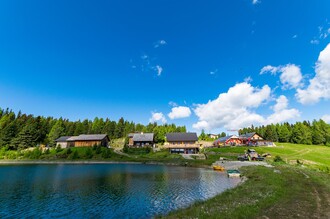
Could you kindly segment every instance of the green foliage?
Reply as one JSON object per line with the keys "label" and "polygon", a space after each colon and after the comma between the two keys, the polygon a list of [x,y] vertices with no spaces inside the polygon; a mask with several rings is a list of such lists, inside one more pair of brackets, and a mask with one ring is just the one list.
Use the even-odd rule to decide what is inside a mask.
{"label": "green foliage", "polygon": [[103,148],[105,149],[102,151],[102,158],[106,159],[111,157],[111,150],[107,148]]}
{"label": "green foliage", "polygon": [[79,154],[77,150],[74,150],[74,152],[70,154],[68,158],[72,160],[79,159]]}
{"label": "green foliage", "polygon": [[85,151],[84,158],[89,159],[91,159],[93,157],[93,153],[91,148],[89,146]]}
{"label": "green foliage", "polygon": [[60,145],[57,145],[56,148],[56,152],[58,153],[62,151],[63,151],[63,150]]}
{"label": "green foliage", "polygon": [[152,150],[152,148],[150,147],[133,148],[128,148],[127,146],[126,152],[124,151],[125,153],[137,155],[149,154]]}
{"label": "green foliage", "polygon": [[129,151],[129,148],[126,143],[123,148],[123,152],[126,153],[130,152]]}
{"label": "green foliage", "polygon": [[284,161],[281,157],[277,155],[276,157],[275,155],[274,162],[279,162],[284,163]]}
{"label": "green foliage", "polygon": [[257,132],[267,140],[277,142],[287,142],[299,144],[305,144],[312,145],[310,144],[319,145],[330,145],[330,124],[325,123],[323,120],[313,120],[312,125],[309,121],[297,122],[291,126],[289,123],[277,124],[275,125],[273,124],[265,126],[244,128],[239,130],[239,134],[241,134],[253,132]]}
{"label": "green foliage", "polygon": [[198,139],[201,140],[207,140],[207,135],[205,133],[204,129],[202,129],[201,133]]}
{"label": "green foliage", "polygon": [[72,151],[70,147],[66,149],[66,154],[68,155],[72,153]]}
{"label": "green foliage", "polygon": [[32,150],[27,151],[24,153],[24,157],[26,158],[33,159],[39,159],[42,154],[42,151],[37,147]]}

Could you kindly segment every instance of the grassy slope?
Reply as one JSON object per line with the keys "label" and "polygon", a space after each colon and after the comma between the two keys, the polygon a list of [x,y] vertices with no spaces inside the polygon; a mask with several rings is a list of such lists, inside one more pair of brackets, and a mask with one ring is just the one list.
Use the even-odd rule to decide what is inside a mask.
{"label": "grassy slope", "polygon": [[[271,153],[273,157],[277,155],[282,157],[285,161],[296,165],[280,164],[276,164],[274,168],[259,167],[253,166],[242,168],[243,174],[248,180],[236,188],[227,191],[213,198],[203,202],[198,202],[187,208],[173,212],[163,217],[170,218],[330,218],[330,177],[329,173],[330,159],[330,147],[310,145],[298,145],[286,143],[278,143],[276,147],[259,147],[255,148],[260,154],[265,153]],[[211,156],[219,156],[236,159],[237,155],[244,153],[247,147],[227,147],[225,148],[212,148],[205,151]],[[304,163],[304,165],[297,165],[297,159]],[[322,170],[328,173],[319,172],[314,170]]]}
{"label": "grassy slope", "polygon": [[242,169],[243,174],[249,179],[236,188],[227,191],[213,198],[203,202],[196,203],[186,209],[175,211],[164,217],[169,218],[330,218],[330,186],[328,182],[330,181],[330,176],[327,174],[291,166],[283,165],[275,168],[257,167],[247,167]]}
{"label": "grassy slope", "polygon": [[[277,143],[277,147],[255,147],[256,151],[261,154],[266,153],[271,153],[272,157],[274,157],[277,155],[283,158],[286,162],[295,164],[298,160],[311,167],[317,169],[324,169],[330,166],[330,147],[325,146],[309,145],[305,145],[285,143]],[[215,148],[207,149],[207,152],[216,152],[218,155],[234,159],[240,154],[244,153],[247,147],[228,147],[224,148]]]}

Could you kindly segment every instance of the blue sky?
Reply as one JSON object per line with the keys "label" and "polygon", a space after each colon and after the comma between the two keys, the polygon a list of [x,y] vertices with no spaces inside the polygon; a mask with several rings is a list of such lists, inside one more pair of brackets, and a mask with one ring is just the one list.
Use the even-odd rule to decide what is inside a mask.
{"label": "blue sky", "polygon": [[268,1],[264,0],[210,1],[176,1],[172,0],[112,1],[35,1],[2,0],[0,6],[0,107],[37,115],[64,117],[73,120],[98,117],[108,117],[116,121],[122,116],[126,119],[146,124],[150,121],[173,123],[187,126],[188,131],[199,131],[203,129],[214,132],[276,122],[309,120],[322,118],[330,122],[329,102],[330,96],[330,27],[330,2],[326,0],[311,1],[291,0]]}

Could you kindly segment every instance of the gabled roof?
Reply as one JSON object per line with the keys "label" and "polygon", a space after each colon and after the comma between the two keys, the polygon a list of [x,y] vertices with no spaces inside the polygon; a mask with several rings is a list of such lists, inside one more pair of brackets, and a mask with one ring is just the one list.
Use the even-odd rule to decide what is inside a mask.
{"label": "gabled roof", "polygon": [[239,138],[235,135],[227,135],[229,136],[222,137],[216,140],[216,142],[220,142],[218,141],[222,142],[226,142],[228,139],[235,138]]}
{"label": "gabled roof", "polygon": [[251,132],[253,133],[246,133],[239,136],[241,138],[251,138],[254,134],[255,136],[256,132]]}
{"label": "gabled roof", "polygon": [[142,141],[140,142],[147,141],[152,142],[154,138],[154,133],[137,133],[133,135],[133,141]]}
{"label": "gabled roof", "polygon": [[61,137],[55,140],[55,142],[67,142],[68,139],[72,137],[73,136],[61,136]]}
{"label": "gabled roof", "polygon": [[104,138],[108,138],[108,139],[109,141],[109,137],[106,135],[108,134],[93,134],[89,135],[81,134],[83,135],[75,136],[73,137],[77,137],[73,140],[78,141],[92,141],[103,140]]}
{"label": "gabled roof", "polygon": [[239,137],[235,135],[232,135],[228,136],[222,137],[216,140],[215,142],[225,142],[229,139],[234,138],[239,138]]}
{"label": "gabled roof", "polygon": [[257,133],[255,132],[251,132],[253,133],[248,133],[238,136],[242,139],[250,139],[251,138],[256,134],[261,137],[262,140],[263,138],[263,137]]}
{"label": "gabled roof", "polygon": [[166,133],[166,138],[168,142],[185,142],[198,141],[198,138],[196,133],[168,133],[167,135]]}

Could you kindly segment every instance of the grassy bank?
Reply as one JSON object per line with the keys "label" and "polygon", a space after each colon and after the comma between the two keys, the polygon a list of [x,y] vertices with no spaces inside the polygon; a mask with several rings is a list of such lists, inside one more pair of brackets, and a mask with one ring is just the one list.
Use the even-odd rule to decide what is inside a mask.
{"label": "grassy bank", "polygon": [[219,155],[211,155],[205,160],[200,160],[196,159],[188,160],[184,159],[181,155],[175,154],[171,154],[166,150],[162,150],[155,152],[151,150],[139,149],[130,149],[127,153],[117,152],[112,149],[101,147],[75,147],[64,149],[54,148],[47,150],[40,150],[38,147],[30,150],[18,151],[5,150],[4,148],[0,150],[0,161],[48,161],[56,162],[69,161],[87,161],[130,162],[153,163],[160,163],[187,166],[210,166],[214,162],[219,159]]}
{"label": "grassy bank", "polygon": [[[266,153],[270,153],[272,156],[271,161],[275,156],[279,156],[286,162],[291,164],[295,164],[299,163],[309,167],[310,168],[321,170],[326,172],[330,172],[329,168],[330,166],[330,147],[325,146],[313,145],[307,145],[284,143],[277,143],[277,147],[259,147],[253,148],[260,154]],[[247,147],[225,147],[223,148],[212,148],[206,149],[206,153],[210,154],[217,155],[231,159],[236,159],[238,155],[243,154]]]}
{"label": "grassy bank", "polygon": [[160,218],[330,218],[330,175],[299,167],[285,165],[281,165],[274,168],[259,167],[246,167],[241,169],[244,175],[248,180],[236,188],[227,191],[211,199],[202,202],[198,202],[187,208],[182,210],[175,211],[166,216]]}

